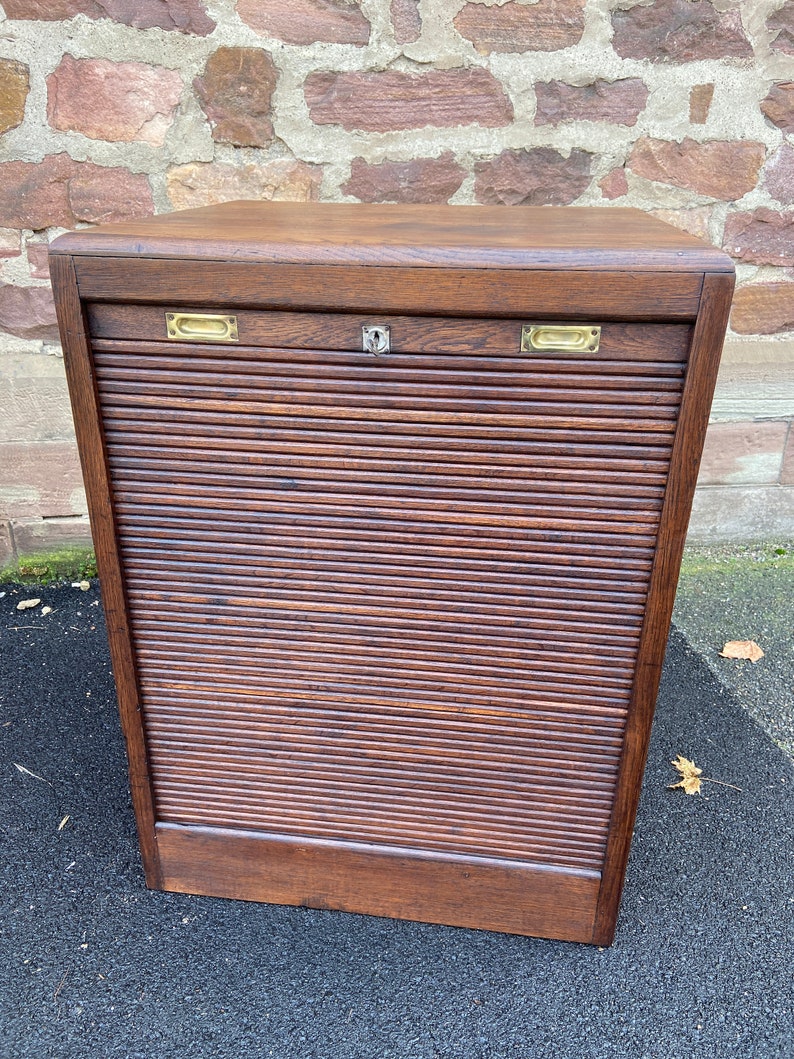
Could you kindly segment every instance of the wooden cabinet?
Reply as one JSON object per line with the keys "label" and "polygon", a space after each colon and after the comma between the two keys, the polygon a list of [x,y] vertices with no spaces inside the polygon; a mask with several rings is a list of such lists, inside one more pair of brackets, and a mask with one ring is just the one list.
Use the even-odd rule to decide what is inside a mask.
{"label": "wooden cabinet", "polygon": [[457,208],[235,203],[63,236],[52,246],[51,265],[99,565],[144,864],[151,887],[354,911],[607,944],[613,935],[681,554],[733,283],[730,259],[676,230],[632,210]]}

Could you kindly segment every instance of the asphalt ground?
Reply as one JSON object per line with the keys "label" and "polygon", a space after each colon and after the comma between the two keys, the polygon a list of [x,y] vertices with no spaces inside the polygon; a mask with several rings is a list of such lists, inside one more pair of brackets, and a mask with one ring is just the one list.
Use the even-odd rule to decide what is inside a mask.
{"label": "asphalt ground", "polygon": [[[611,1057],[638,1059],[761,1059],[794,1055],[793,764],[677,631],[671,635],[616,941],[609,949],[322,911],[150,892],[144,886],[127,786],[125,762],[97,585],[86,592],[69,587],[8,588],[0,603],[0,824],[2,883],[0,894],[0,1055],[13,1059],[153,1059],[260,1056],[284,1059],[524,1059]],[[694,759],[707,775],[732,787],[708,781],[699,797],[666,787],[677,778],[669,762],[678,753]],[[18,613],[18,600],[40,596],[41,606]]]}

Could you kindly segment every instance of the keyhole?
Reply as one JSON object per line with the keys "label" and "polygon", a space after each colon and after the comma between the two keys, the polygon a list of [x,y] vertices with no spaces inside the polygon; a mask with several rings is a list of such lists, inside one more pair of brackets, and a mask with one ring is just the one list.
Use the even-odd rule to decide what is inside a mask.
{"label": "keyhole", "polygon": [[364,351],[377,355],[388,352],[390,347],[390,330],[388,325],[364,325],[362,329]]}

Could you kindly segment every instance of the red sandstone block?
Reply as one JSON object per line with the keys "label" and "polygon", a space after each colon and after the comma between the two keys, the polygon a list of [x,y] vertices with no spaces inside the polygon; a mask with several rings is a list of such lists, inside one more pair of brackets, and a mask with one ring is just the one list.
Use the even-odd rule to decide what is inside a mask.
{"label": "red sandstone block", "polygon": [[0,443],[0,509],[11,519],[37,517],[70,516],[83,513],[85,509],[82,477],[76,445],[72,442],[32,443]]}
{"label": "red sandstone block", "polygon": [[738,259],[753,264],[766,264],[787,266],[794,265],[794,212],[783,212],[760,208],[753,211],[731,213],[726,220],[724,238],[724,249]]}
{"label": "red sandstone block", "polygon": [[318,124],[338,124],[349,130],[386,132],[427,126],[442,127],[476,124],[487,127],[505,126],[513,119],[512,106],[500,82],[485,69],[477,67],[470,69],[434,70],[419,74],[395,71],[338,73],[317,71],[307,78],[304,89],[312,120]]}
{"label": "red sandstone block", "polygon": [[638,117],[645,107],[649,93],[647,86],[638,78],[627,78],[612,82],[598,79],[587,85],[576,86],[560,81],[540,82],[535,85],[537,101],[535,125],[558,124],[568,121],[592,121],[631,126],[635,125]]}
{"label": "red sandstone block", "polygon": [[319,41],[363,46],[368,43],[371,29],[370,24],[363,14],[358,3],[352,3],[344,0],[238,0],[237,13],[242,20],[259,34],[277,38],[287,43],[297,45],[310,45]]}
{"label": "red sandstone block", "polygon": [[714,423],[709,426],[698,481],[698,485],[761,484],[776,484],[779,479],[788,428],[788,422],[748,422]]}
{"label": "red sandstone block", "polygon": [[0,226],[38,230],[50,227],[72,228],[80,221],[99,223],[150,215],[154,210],[151,188],[145,174],[134,174],[122,167],[103,167],[90,162],[78,162],[63,153],[47,156],[39,163],[15,161],[0,164]]}
{"label": "red sandstone block", "polygon": [[3,0],[3,7],[8,18],[57,21],[69,19],[80,13],[92,19],[108,19],[140,29],[157,28],[207,36],[217,25],[206,13],[204,5],[198,0]]}
{"label": "red sandstone block", "polygon": [[162,67],[139,62],[114,62],[103,59],[76,59],[67,53],[47,80],[48,100],[47,112],[50,125],[58,130],[79,132],[92,139],[123,142],[142,141],[156,147],[162,146],[171,124],[184,86],[179,72]]}
{"label": "red sandstone block", "polygon": [[419,0],[391,0],[390,11],[395,40],[401,44],[413,42],[417,40],[421,34],[422,24],[419,8]]}
{"label": "red sandstone block", "polygon": [[29,70],[25,64],[11,59],[0,59],[0,134],[19,126],[24,118],[25,106],[29,88]]}
{"label": "red sandstone block", "polygon": [[194,80],[194,87],[200,103],[211,122],[213,139],[239,146],[265,146],[271,142],[274,134],[271,116],[271,101],[277,78],[276,68],[269,54],[261,49],[220,47],[209,57],[202,76]]}
{"label": "red sandstone block", "polygon": [[614,50],[623,58],[646,59],[656,62],[685,62],[704,59],[739,58],[752,58],[753,52],[743,28],[739,10],[735,9],[719,12],[706,0],[655,0],[650,4],[637,4],[626,10],[617,9],[612,15]]}
{"label": "red sandstone block", "polygon": [[20,287],[9,284],[0,284],[0,330],[24,339],[57,341],[59,336],[52,293],[49,287],[41,286]]}
{"label": "red sandstone block", "polygon": [[590,184],[592,155],[587,152],[575,149],[567,157],[552,148],[538,147],[525,150],[505,150],[494,159],[480,163],[475,168],[475,195],[477,202],[484,204],[511,205],[562,205],[571,203],[583,193]]}
{"label": "red sandstone block", "polygon": [[466,172],[454,159],[452,152],[446,152],[438,158],[420,158],[405,162],[386,161],[375,164],[368,163],[362,158],[353,159],[350,179],[342,188],[343,193],[365,202],[426,203],[445,203],[458,190],[466,176]]}
{"label": "red sandstone block", "polygon": [[584,0],[541,0],[531,5],[510,1],[505,4],[488,6],[478,2],[466,4],[454,19],[454,26],[461,35],[472,42],[480,54],[549,51],[567,48],[578,43],[584,31]]}
{"label": "red sandstone block", "polygon": [[39,519],[23,519],[13,520],[12,527],[17,557],[33,555],[65,547],[92,548],[91,528],[87,516],[75,516],[67,518]]}
{"label": "red sandstone block", "polygon": [[730,323],[732,329],[739,334],[772,334],[794,330],[794,282],[749,283],[739,287],[734,294]]}
{"label": "red sandstone block", "polygon": [[643,137],[634,146],[628,164],[633,172],[647,179],[694,191],[700,194],[728,201],[741,198],[756,186],[760,170],[765,158],[765,147],[761,143],[749,141],[712,141],[701,144],[687,137],[680,143]]}

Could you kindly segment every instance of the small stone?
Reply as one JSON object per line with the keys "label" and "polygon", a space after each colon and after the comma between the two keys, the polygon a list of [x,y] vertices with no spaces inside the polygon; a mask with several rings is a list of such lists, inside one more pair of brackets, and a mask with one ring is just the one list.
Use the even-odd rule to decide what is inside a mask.
{"label": "small stone", "polygon": [[487,70],[478,67],[471,69],[434,70],[420,75],[395,71],[338,73],[332,72],[315,72],[306,79],[304,90],[312,120],[318,124],[338,124],[349,130],[385,132],[430,126],[445,127],[474,124],[486,127],[502,127],[513,119],[513,110],[502,85]]}
{"label": "small stone", "polygon": [[47,156],[39,163],[9,162],[0,164],[0,225],[16,228],[39,230],[52,226],[70,228],[82,221],[93,223],[147,216],[154,212],[151,189],[145,174],[134,174],[122,167],[106,167],[87,162],[76,162],[64,153]]}
{"label": "small stone", "polygon": [[487,6],[482,3],[467,3],[454,18],[455,30],[471,42],[480,54],[544,51],[555,51],[575,45],[580,41],[584,30],[584,0],[541,0],[531,5],[509,1],[497,6]]}
{"label": "small stone", "polygon": [[143,141],[153,146],[162,146],[184,86],[181,77],[176,71],[139,62],[114,62],[103,59],[77,59],[66,53],[59,65],[47,79],[48,97],[48,119],[53,128],[65,131],[77,131],[92,139],[119,142]]}
{"label": "small stone", "polygon": [[733,309],[730,313],[730,325],[738,335],[778,335],[783,331],[794,330],[794,283],[753,283],[739,288],[734,295]]}
{"label": "small stone", "polygon": [[207,36],[217,25],[207,14],[204,5],[198,0],[3,0],[3,7],[8,19],[26,19],[56,21],[67,20],[81,13],[91,19],[109,19],[139,29],[157,28]]}
{"label": "small stone", "polygon": [[48,286],[32,286],[22,287],[9,284],[0,284],[0,330],[24,339],[33,340],[57,341],[59,336],[52,292]]}
{"label": "small stone", "polygon": [[624,167],[619,167],[614,169],[599,181],[599,188],[601,189],[603,197],[612,200],[624,196],[628,191],[628,183]]}
{"label": "small stone", "polygon": [[689,209],[677,210],[659,209],[651,211],[658,218],[698,238],[710,241],[709,230],[709,223],[712,213],[711,207],[696,207]]}
{"label": "small stone", "polygon": [[371,26],[361,11],[359,4],[348,0],[268,0],[264,3],[260,0],[237,0],[237,15],[258,34],[276,38],[293,45],[310,45],[320,42],[342,43],[363,46],[369,42]]}
{"label": "small stone", "polygon": [[740,12],[735,9],[720,13],[706,0],[655,0],[650,4],[639,3],[627,10],[616,10],[611,14],[614,31],[613,48],[623,58],[646,59],[656,62],[686,62],[704,59],[751,58],[754,53],[742,27]]}
{"label": "small stone", "polygon": [[714,93],[715,87],[713,83],[693,85],[690,91],[689,112],[689,119],[692,124],[705,124],[707,120]]}
{"label": "small stone", "polygon": [[691,190],[703,195],[729,201],[739,199],[755,187],[765,156],[764,144],[750,141],[714,141],[701,144],[687,137],[680,143],[643,137],[635,143],[628,164],[634,173],[647,179]]}
{"label": "small stone", "polygon": [[20,125],[24,119],[25,105],[29,89],[29,68],[24,64],[12,59],[0,59],[0,135]]}
{"label": "small stone", "polygon": [[350,178],[342,189],[343,193],[355,197],[364,202],[431,203],[445,203],[458,190],[466,176],[466,171],[454,159],[452,152],[446,152],[437,159],[421,158],[405,162],[386,161],[375,164],[368,163],[362,158],[353,159]]}
{"label": "small stone", "polygon": [[421,36],[422,23],[419,11],[419,0],[391,0],[390,9],[391,19],[396,42],[400,44],[415,42]]}
{"label": "small stone", "polygon": [[270,55],[261,49],[249,48],[219,47],[209,58],[202,76],[194,80],[194,87],[200,103],[212,125],[212,135],[214,140],[240,146],[265,146],[272,141],[274,134],[271,116],[271,99],[276,83],[276,69]]}
{"label": "small stone", "polygon": [[85,592],[90,590],[90,582],[85,580],[81,580],[77,586],[81,591]]}
{"label": "small stone", "polygon": [[772,34],[770,42],[771,50],[794,55],[794,4],[791,0],[787,0],[778,10],[767,19],[766,28]]}
{"label": "small stone", "polygon": [[766,166],[765,175],[765,184],[770,193],[778,202],[788,205],[794,204],[794,149],[785,141]]}
{"label": "small stone", "polygon": [[787,133],[794,132],[794,82],[783,82],[774,85],[761,103],[761,110],[770,122]]}
{"label": "small stone", "polygon": [[[49,606],[43,606],[41,612],[42,615],[46,615],[52,613],[53,608]],[[67,818],[64,819],[68,819],[68,816]]]}
{"label": "small stone", "polygon": [[628,78],[613,82],[599,79],[585,86],[574,86],[561,81],[540,82],[535,85],[537,100],[536,125],[551,124],[555,125],[568,121],[578,121],[582,120],[630,126],[635,125],[639,115],[645,107],[649,93],[647,86],[639,78]]}
{"label": "small stone", "polygon": [[32,278],[41,279],[49,279],[48,243],[44,242],[37,242],[29,241],[26,248],[30,274]]}
{"label": "small stone", "polygon": [[170,169],[166,176],[168,195],[175,210],[244,199],[267,201],[308,201],[317,199],[322,178],[322,168],[292,159],[278,159],[260,165],[252,163],[238,166],[224,163],[192,163]]}
{"label": "small stone", "polygon": [[17,611],[22,611],[34,608],[41,603],[41,598],[32,598],[30,599],[22,600],[18,602],[16,607]]}
{"label": "small stone", "polygon": [[557,151],[546,147],[527,149],[505,150],[494,159],[479,163],[475,168],[475,195],[477,202],[484,204],[509,205],[563,205],[571,203],[583,193],[590,184],[590,175],[593,156],[585,151],[574,149],[567,158]]}
{"label": "small stone", "polygon": [[739,260],[752,264],[789,266],[794,265],[794,212],[780,212],[760,207],[752,212],[738,212],[730,214],[726,221],[723,247],[726,251]]}

